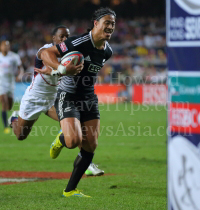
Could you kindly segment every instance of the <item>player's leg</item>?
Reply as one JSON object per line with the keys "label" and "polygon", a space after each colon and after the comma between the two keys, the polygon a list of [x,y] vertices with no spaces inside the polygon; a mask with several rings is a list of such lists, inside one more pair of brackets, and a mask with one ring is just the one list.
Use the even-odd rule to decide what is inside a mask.
{"label": "player's leg", "polygon": [[19,116],[18,115],[17,119],[13,119],[13,121],[11,118],[11,123],[13,131],[16,136],[18,140],[22,140],[26,139],[29,134],[31,131],[32,127],[36,120],[25,120],[23,119]]}
{"label": "player's leg", "polygon": [[[97,146],[97,142],[100,128],[100,121],[99,119],[95,119],[93,120],[87,121],[83,123],[82,124],[82,129],[83,135],[82,146],[85,150],[90,151],[88,150],[93,151],[95,150]],[[104,174],[104,171],[100,169],[99,169],[97,165],[91,162],[89,166],[85,172],[86,175],[89,176],[100,176]]]}
{"label": "player's leg", "polygon": [[77,186],[82,176],[92,161],[94,154],[94,152],[97,146],[99,130],[100,130],[100,116],[98,108],[98,100],[96,95],[94,95],[83,101],[78,102],[83,106],[80,112],[80,115],[83,140],[82,141],[82,146],[79,154],[75,160],[74,163],[74,168],[71,176],[67,186],[63,194],[63,195],[67,197],[71,194],[69,193],[74,190]]}
{"label": "player's leg", "polygon": [[67,186],[64,192],[63,191],[63,195],[67,197],[69,196],[71,191],[75,190],[82,176],[92,161],[94,154],[94,152],[97,146],[97,142],[99,131],[100,125],[100,121],[99,119],[95,119],[83,123],[81,124],[82,126],[83,135],[84,139],[82,142],[82,146],[81,150],[79,154],[76,158],[74,162],[74,168],[71,176]]}
{"label": "player's leg", "polygon": [[53,119],[54,120],[59,121],[58,116],[56,112],[56,110],[54,106],[52,106],[46,113],[46,115]]}
{"label": "player's leg", "polygon": [[18,140],[22,140],[26,139],[30,132],[31,132],[33,124],[34,124],[39,117],[41,113],[42,113],[44,108],[44,104],[45,100],[35,97],[33,97],[27,93],[25,93],[25,94],[22,98],[20,105],[20,109],[18,113],[18,111],[14,111],[10,117],[8,121],[8,122],[11,128],[12,126],[13,131],[16,136]]}
{"label": "player's leg", "polygon": [[81,144],[82,140],[82,134],[80,121],[76,118],[66,118],[62,120],[61,119],[60,123],[62,131],[62,135],[63,137],[61,141],[64,143],[67,148],[71,149],[75,148]]}
{"label": "player's leg", "polygon": [[[58,135],[55,140],[52,144],[50,150],[50,155],[52,158],[56,158],[60,152],[63,147],[69,148],[71,149],[76,147],[81,144],[82,140],[82,133],[80,119],[80,112],[76,106],[76,101],[73,95],[61,90],[58,90],[58,92],[57,97],[55,102],[55,106],[59,119],[62,131]],[[70,189],[73,189],[68,192],[63,191],[63,196],[68,197],[68,196],[77,195],[83,197],[88,197],[84,195],[79,191],[80,190],[75,189],[80,179],[89,165],[92,160],[93,154],[94,153],[89,153],[83,149],[82,148],[77,158],[75,159],[74,164],[74,169],[71,176],[69,183],[69,185],[71,185]],[[78,158],[81,156],[81,159]]]}
{"label": "player's leg", "polygon": [[84,122],[81,123],[83,136],[82,147],[85,150],[89,152],[94,152],[98,144],[98,137],[100,129],[100,119],[94,119],[92,120],[91,120]]}
{"label": "player's leg", "polygon": [[[65,147],[71,149],[75,148],[76,147],[81,144],[82,139],[82,135],[81,124],[79,120],[79,119],[75,118],[64,118],[64,119],[60,121],[61,128],[62,130],[58,135],[53,143],[52,143],[50,151],[50,155],[52,158],[56,158],[59,154],[62,148]],[[79,154],[74,163],[74,169],[71,176],[70,180],[68,184],[70,186],[70,190],[68,191],[63,190],[63,196],[67,197],[71,196],[86,197],[90,197],[83,194],[79,191],[76,187],[81,178],[91,161],[93,156],[92,152],[92,157],[88,159],[88,152],[82,149]],[[77,158],[81,156],[81,159]]]}
{"label": "player's leg", "polygon": [[[92,161],[85,172],[86,175],[89,176],[99,176],[104,175],[104,171],[98,168],[98,165],[93,162]],[[78,146],[81,151],[82,144]],[[83,139],[82,141],[84,141],[84,136]]]}
{"label": "player's leg", "polygon": [[[83,146],[89,147],[92,145],[85,145],[84,144],[84,143],[88,144],[88,143],[90,144],[90,141],[95,145],[98,137],[98,132],[97,132],[100,128],[100,114],[98,108],[98,99],[96,95],[94,93],[94,95],[90,97],[90,98],[87,102],[89,109],[90,110],[82,112],[82,122],[83,140]],[[90,176],[95,175],[95,176],[99,176],[104,174],[104,171],[98,168],[98,166],[91,162],[91,163],[88,168],[85,172],[86,175]],[[87,137],[86,140],[88,141],[84,141],[85,137]],[[85,109],[87,110],[87,106],[86,105]],[[92,146],[93,148],[97,146],[93,146]],[[85,148],[86,150],[88,149],[86,148]]]}
{"label": "player's leg", "polygon": [[10,111],[13,105],[13,97],[9,96],[8,97],[8,110]]}
{"label": "player's leg", "polygon": [[64,91],[60,90],[58,90],[57,97],[55,101],[55,105],[56,111],[57,114],[59,119],[62,132],[59,133],[54,141],[51,145],[50,150],[50,154],[51,158],[55,159],[57,157],[64,146],[70,149],[72,149],[76,147],[81,143],[82,139],[82,134],[80,120],[80,115],[78,111],[76,109],[75,104],[73,100],[73,96]]}
{"label": "player's leg", "polygon": [[[86,175],[89,176],[99,176],[104,175],[104,171],[98,168],[98,165],[94,164],[96,163],[91,162],[89,166],[85,172]],[[82,144],[81,144],[77,146],[79,147],[78,148],[81,150]],[[62,130],[61,128],[58,135],[59,136],[61,132],[62,134]],[[84,137],[83,140],[81,141],[84,141]]]}
{"label": "player's leg", "polygon": [[9,106],[9,99],[7,94],[4,94],[0,95],[0,101],[2,105],[2,112],[1,112],[3,124],[4,126],[4,133],[6,134],[10,133],[10,129],[8,128],[7,117],[7,111],[8,111],[10,107]]}
{"label": "player's leg", "polygon": [[58,134],[56,138],[51,145],[50,150],[50,157],[53,159],[57,158],[61,151],[63,147],[70,149],[76,148],[80,143],[81,145],[82,137],[81,126],[80,121],[76,118],[64,118],[60,123],[62,131]]}
{"label": "player's leg", "polygon": [[[71,148],[76,147],[76,142],[78,143],[82,139],[81,137],[80,122],[78,119],[74,118],[67,118],[67,119],[60,122],[61,128],[64,127],[66,127],[64,131],[62,133],[62,128],[57,136],[57,137],[53,143],[52,147],[53,149],[54,145],[57,145],[57,146],[56,150],[50,150],[50,156],[54,159],[58,156],[60,152],[63,147],[63,144],[66,146],[66,147]],[[56,110],[54,106],[53,106],[47,111],[46,115],[47,115],[51,118],[57,121],[59,120],[57,115]],[[74,139],[72,140],[68,137],[73,135],[77,136],[72,138]],[[60,138],[62,142],[65,142],[62,144],[60,141]],[[78,146],[81,149],[80,143]],[[58,149],[58,145],[59,146],[60,149]],[[78,136],[78,139],[75,138]],[[65,139],[64,137],[65,135]],[[68,126],[65,126],[66,125]],[[72,132],[73,131],[75,132]],[[57,144],[56,143],[57,141]]]}

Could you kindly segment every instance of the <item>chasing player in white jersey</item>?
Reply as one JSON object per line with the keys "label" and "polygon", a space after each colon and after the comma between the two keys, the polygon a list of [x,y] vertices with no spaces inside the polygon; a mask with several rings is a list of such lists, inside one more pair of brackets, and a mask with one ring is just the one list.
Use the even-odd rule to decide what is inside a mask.
{"label": "chasing player in white jersey", "polygon": [[[54,102],[56,97],[58,81],[59,76],[54,76],[39,74],[35,70],[31,85],[27,88],[25,93],[21,101],[19,113],[18,111],[13,112],[11,116],[8,121],[14,132],[18,140],[22,140],[26,139],[29,134],[31,130],[33,125],[39,117],[41,113],[44,113],[51,118],[58,121],[58,117],[54,106]],[[40,57],[42,51],[54,45],[59,44],[64,41],[69,37],[70,33],[68,28],[64,26],[57,26],[53,31],[53,43],[44,45],[43,47],[39,49],[36,55],[35,62],[35,69],[48,68],[44,64]],[[95,164],[91,163],[86,173],[88,175],[101,175],[105,172],[99,169]],[[72,60],[67,67],[71,73],[71,75],[75,75],[78,72],[82,70],[83,64],[76,66],[74,65]]]}
{"label": "chasing player in white jersey", "polygon": [[2,105],[2,118],[4,126],[4,133],[7,134],[11,131],[9,127],[8,128],[7,117],[7,111],[12,109],[13,101],[14,89],[15,81],[15,72],[18,68],[19,71],[18,78],[19,81],[21,75],[22,75],[24,70],[23,69],[21,60],[18,54],[14,53],[15,52],[10,51],[10,45],[9,41],[5,40],[1,42],[0,49],[1,50],[0,55],[0,101]]}

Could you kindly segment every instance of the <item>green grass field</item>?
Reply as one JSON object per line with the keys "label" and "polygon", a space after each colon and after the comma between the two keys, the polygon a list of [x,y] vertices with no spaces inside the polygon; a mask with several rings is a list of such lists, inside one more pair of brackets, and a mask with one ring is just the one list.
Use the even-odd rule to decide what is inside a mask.
{"label": "green grass field", "polygon": [[[161,210],[166,210],[166,108],[162,106],[157,107],[157,109],[153,106],[140,106],[128,104],[120,104],[118,105],[110,105],[100,106],[101,114],[101,130],[98,147],[93,160],[101,169],[105,170],[105,176],[99,177],[90,177],[82,179],[77,188],[83,189],[85,194],[92,196],[92,198],[79,198],[75,197],[65,198],[62,197],[62,191],[65,187],[68,181],[66,179],[37,182],[31,182],[8,185],[0,185],[0,210],[38,210],[55,209],[80,210],[84,209],[93,210]],[[73,162],[78,153],[78,149],[70,150],[64,148],[58,158],[54,160],[50,159],[49,152],[50,145],[59,131],[59,123],[42,114],[29,137],[23,141],[18,141],[15,136],[3,134],[3,126],[1,121],[0,124],[1,132],[0,137],[0,171],[31,171],[54,172],[72,172]],[[116,174],[112,176],[106,176],[106,174]]]}

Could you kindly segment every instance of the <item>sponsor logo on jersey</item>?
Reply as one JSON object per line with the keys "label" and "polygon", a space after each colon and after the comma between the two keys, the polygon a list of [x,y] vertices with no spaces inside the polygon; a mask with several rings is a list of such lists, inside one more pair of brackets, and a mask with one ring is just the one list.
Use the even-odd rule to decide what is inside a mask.
{"label": "sponsor logo on jersey", "polygon": [[90,56],[89,55],[85,57],[84,60],[87,61],[91,61]]}
{"label": "sponsor logo on jersey", "polygon": [[72,110],[72,108],[70,107],[66,107],[68,108],[65,108],[64,112],[68,112]]}
{"label": "sponsor logo on jersey", "polygon": [[90,64],[88,68],[88,71],[94,73],[96,73],[100,71],[101,67],[101,66],[96,65],[92,64]]}
{"label": "sponsor logo on jersey", "polygon": [[59,45],[62,52],[66,52],[68,49],[64,42],[60,43]]}

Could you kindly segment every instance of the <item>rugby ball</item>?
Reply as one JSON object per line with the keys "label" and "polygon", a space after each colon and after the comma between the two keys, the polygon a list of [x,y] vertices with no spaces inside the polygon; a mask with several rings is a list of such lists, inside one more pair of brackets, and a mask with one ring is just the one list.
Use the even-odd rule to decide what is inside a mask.
{"label": "rugby ball", "polygon": [[74,64],[75,65],[79,65],[84,59],[84,58],[83,54],[78,51],[74,51],[70,52],[64,55],[61,59],[61,64],[65,66],[68,65],[71,60],[75,57]]}

